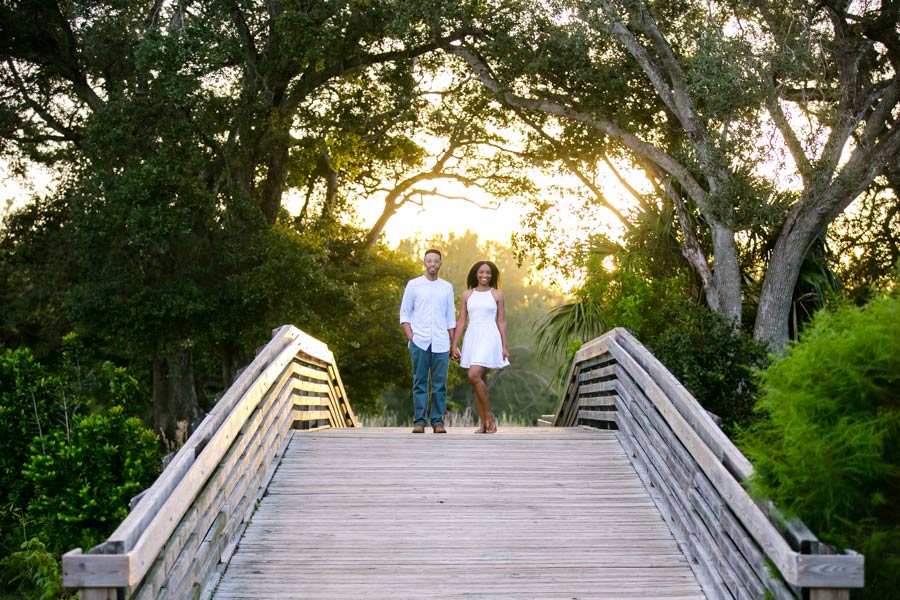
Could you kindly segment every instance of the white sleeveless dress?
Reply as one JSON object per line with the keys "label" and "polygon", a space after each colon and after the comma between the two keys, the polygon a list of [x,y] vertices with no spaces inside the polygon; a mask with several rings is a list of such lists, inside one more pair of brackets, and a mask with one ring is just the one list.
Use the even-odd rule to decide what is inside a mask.
{"label": "white sleeveless dress", "polygon": [[482,366],[488,368],[501,368],[509,365],[509,361],[503,358],[501,336],[496,322],[497,312],[497,303],[494,299],[491,290],[481,292],[473,289],[467,301],[468,323],[464,336],[461,350],[460,367],[467,368],[472,365]]}

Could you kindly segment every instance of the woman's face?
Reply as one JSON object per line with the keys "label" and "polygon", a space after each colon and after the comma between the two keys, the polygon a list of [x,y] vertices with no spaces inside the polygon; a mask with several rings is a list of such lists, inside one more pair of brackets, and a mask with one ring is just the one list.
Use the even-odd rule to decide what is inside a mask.
{"label": "woman's face", "polygon": [[492,272],[490,266],[486,264],[482,264],[478,269],[476,275],[479,285],[484,286],[489,286],[492,278]]}

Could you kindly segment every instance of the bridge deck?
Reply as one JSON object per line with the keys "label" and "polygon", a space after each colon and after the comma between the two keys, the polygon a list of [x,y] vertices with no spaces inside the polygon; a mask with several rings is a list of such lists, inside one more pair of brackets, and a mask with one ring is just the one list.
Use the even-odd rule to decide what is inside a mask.
{"label": "bridge deck", "polygon": [[546,599],[705,598],[696,578],[612,431],[571,428],[502,428],[498,436],[471,435],[471,429],[452,428],[449,435],[411,435],[406,428],[364,428],[295,433],[283,461],[215,592],[215,600],[257,599],[540,598]]}

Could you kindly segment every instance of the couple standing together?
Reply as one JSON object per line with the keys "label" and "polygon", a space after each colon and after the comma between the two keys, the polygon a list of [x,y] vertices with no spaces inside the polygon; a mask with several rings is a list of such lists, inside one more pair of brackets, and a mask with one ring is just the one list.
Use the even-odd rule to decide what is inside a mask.
{"label": "couple standing together", "polygon": [[[400,322],[407,336],[413,372],[414,433],[423,433],[429,421],[426,417],[429,377],[431,381],[431,396],[430,423],[435,433],[446,433],[443,418],[446,407],[446,379],[450,358],[459,362],[461,367],[467,369],[468,379],[475,394],[480,423],[476,433],[497,433],[497,418],[490,411],[488,394],[484,376],[487,369],[500,368],[509,365],[506,332],[504,296],[498,288],[500,275],[496,265],[489,261],[477,261],[467,275],[467,290],[462,294],[459,317],[455,319],[455,304],[452,284],[437,277],[443,260],[439,250],[429,249],[424,254],[425,274],[407,282],[400,308]],[[458,343],[468,320],[461,352]]]}

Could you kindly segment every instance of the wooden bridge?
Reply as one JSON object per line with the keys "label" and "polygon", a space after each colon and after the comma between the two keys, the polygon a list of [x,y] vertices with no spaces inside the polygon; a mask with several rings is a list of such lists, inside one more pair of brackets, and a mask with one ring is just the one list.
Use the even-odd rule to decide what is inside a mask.
{"label": "wooden bridge", "polygon": [[406,429],[358,428],[328,347],[288,325],[277,332],[108,540],[84,554],[79,548],[63,556],[64,585],[79,590],[81,600],[139,598],[143,599],[468,598],[711,598],[848,598],[850,588],[863,586],[863,557],[851,552],[836,554],[799,523],[784,520],[770,504],[749,498],[742,486],[752,467],[690,395],[641,344],[624,330],[614,330],[583,346],[574,359],[567,388],[557,410],[539,428],[505,428],[496,436],[477,436],[452,428],[449,435],[410,435]]}

